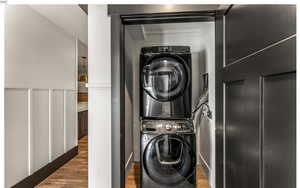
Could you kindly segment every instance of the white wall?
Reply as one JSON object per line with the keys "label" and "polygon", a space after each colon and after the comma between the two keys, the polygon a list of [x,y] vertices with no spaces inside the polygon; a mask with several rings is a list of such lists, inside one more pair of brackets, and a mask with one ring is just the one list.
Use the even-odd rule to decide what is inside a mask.
{"label": "white wall", "polygon": [[89,188],[96,188],[100,187],[111,188],[111,62],[110,51],[111,47],[110,42],[110,18],[107,14],[107,5],[89,5],[88,24],[88,48],[89,68],[88,66],[89,75],[88,79],[89,117],[89,152],[88,156],[89,172]]}
{"label": "white wall", "polygon": [[29,6],[42,15],[46,17],[52,22],[56,25],[60,27],[67,32],[70,36],[74,36],[76,35],[80,41],[84,43],[86,45],[88,45],[88,33],[87,29],[88,25],[88,20],[87,15],[77,4],[69,5],[62,5],[64,4],[56,5],[38,5],[34,4],[36,5],[31,5]]}
{"label": "white wall", "polygon": [[77,58],[76,38],[69,35],[63,30],[38,13],[28,6],[22,5],[8,5],[6,9],[5,30],[6,34],[5,41],[5,150],[5,187],[9,187],[17,183],[77,145],[77,112],[76,108],[77,98],[76,90]]}
{"label": "white wall", "polygon": [[74,62],[76,58],[75,53],[75,38],[67,34],[61,29],[43,17],[28,6],[16,5],[8,5],[6,10],[5,41],[6,64],[5,69],[5,88],[38,88],[75,89],[76,80],[74,79],[74,75],[77,74],[74,66]]}

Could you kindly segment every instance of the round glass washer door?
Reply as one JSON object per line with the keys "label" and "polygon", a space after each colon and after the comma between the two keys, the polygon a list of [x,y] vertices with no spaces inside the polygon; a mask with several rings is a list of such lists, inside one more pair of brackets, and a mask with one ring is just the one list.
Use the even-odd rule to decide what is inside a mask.
{"label": "round glass washer door", "polygon": [[190,80],[189,76],[189,69],[186,65],[183,59],[177,56],[171,55],[157,56],[151,59],[148,64],[144,66],[142,74],[143,88],[151,97],[159,101],[169,101],[174,99],[181,95],[184,92],[188,85]]}
{"label": "round glass washer door", "polygon": [[195,152],[191,148],[189,144],[181,137],[177,135],[168,134],[164,134],[156,137],[151,140],[148,144],[144,151],[143,158],[143,164],[147,174],[153,181],[162,185],[169,186],[177,185],[182,183],[185,181],[195,173],[195,169],[196,161]]}

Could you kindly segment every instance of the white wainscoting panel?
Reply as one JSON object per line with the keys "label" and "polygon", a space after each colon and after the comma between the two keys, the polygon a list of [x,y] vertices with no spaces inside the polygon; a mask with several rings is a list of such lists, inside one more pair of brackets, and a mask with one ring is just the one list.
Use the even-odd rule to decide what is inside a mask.
{"label": "white wainscoting panel", "polygon": [[66,121],[66,151],[68,151],[77,145],[77,131],[76,106],[76,98],[77,92],[74,90],[67,90],[66,93],[66,102],[65,100],[66,106],[66,113],[65,111],[66,117],[65,115]]}
{"label": "white wainscoting panel", "polygon": [[64,99],[63,90],[53,90],[52,93],[52,119],[52,145],[51,143],[52,149],[52,161],[63,154],[64,152]]}
{"label": "white wainscoting panel", "polygon": [[28,176],[28,121],[28,89],[5,89],[5,137],[5,187],[10,187],[16,183],[16,182],[20,181]]}
{"label": "white wainscoting panel", "polygon": [[32,172],[34,172],[38,170],[42,167],[48,164],[49,160],[49,90],[47,89],[33,89],[32,91],[31,106],[32,104],[31,117],[32,124],[31,129],[31,158]]}

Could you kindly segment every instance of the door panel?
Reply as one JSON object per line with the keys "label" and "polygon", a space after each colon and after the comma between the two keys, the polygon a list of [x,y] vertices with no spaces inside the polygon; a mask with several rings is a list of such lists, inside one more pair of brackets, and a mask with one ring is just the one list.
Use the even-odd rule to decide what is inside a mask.
{"label": "door panel", "polygon": [[287,73],[287,74],[268,76],[264,78],[263,85],[263,130],[264,134],[263,141],[263,182],[264,188],[278,188],[287,187],[292,188],[297,186],[295,185],[296,179],[296,126],[296,73]]}
{"label": "door panel", "polygon": [[225,150],[226,158],[225,156],[226,173],[225,177],[226,187],[233,188],[251,188],[259,186],[259,129],[258,122],[255,122],[255,117],[258,117],[257,109],[251,104],[255,104],[254,98],[249,97],[249,89],[252,82],[246,81],[237,81],[226,83],[225,90],[225,128]]}
{"label": "door panel", "polygon": [[284,39],[296,33],[296,5],[234,5],[226,16],[226,35],[225,39],[226,41],[226,64],[229,64],[239,59],[264,48],[274,43]]}

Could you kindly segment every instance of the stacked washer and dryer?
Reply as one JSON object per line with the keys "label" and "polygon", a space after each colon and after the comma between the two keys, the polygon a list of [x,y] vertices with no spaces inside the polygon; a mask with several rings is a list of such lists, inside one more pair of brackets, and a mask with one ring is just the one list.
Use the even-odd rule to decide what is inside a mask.
{"label": "stacked washer and dryer", "polygon": [[196,187],[196,153],[195,132],[191,118],[191,88],[191,56],[190,47],[186,46],[156,46],[152,47],[145,47],[141,49],[140,61],[141,65],[140,73],[141,83],[141,106],[140,110],[141,124],[141,188],[166,188],[170,187],[177,188],[192,188]]}

